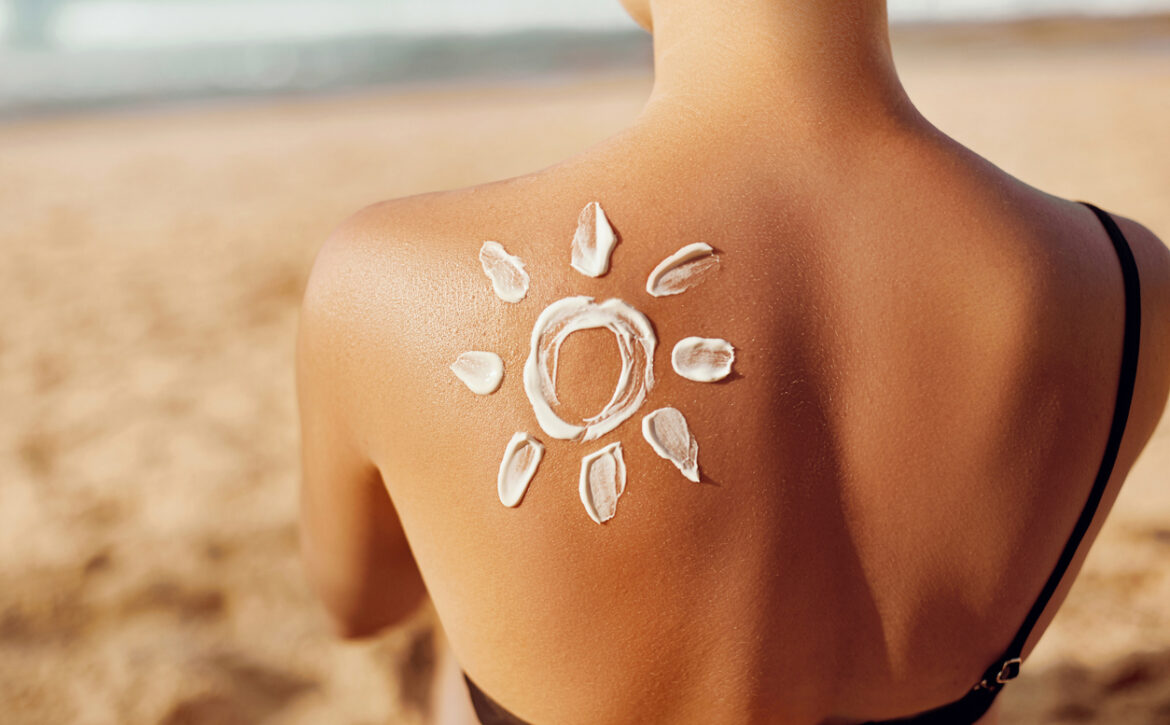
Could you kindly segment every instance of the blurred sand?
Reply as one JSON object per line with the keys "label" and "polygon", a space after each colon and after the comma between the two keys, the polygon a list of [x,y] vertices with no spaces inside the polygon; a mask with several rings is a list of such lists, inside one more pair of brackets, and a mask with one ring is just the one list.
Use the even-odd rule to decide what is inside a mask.
{"label": "blurred sand", "polygon": [[[636,113],[649,87],[648,73],[491,86],[456,87],[18,122],[0,126],[0,310],[0,719],[7,723],[422,723],[432,651],[426,611],[410,626],[364,646],[335,644],[304,584],[295,556],[297,448],[291,355],[299,293],[316,247],[343,216],[373,200],[512,176],[556,161],[620,129]],[[961,141],[1033,185],[1137,218],[1170,240],[1170,33],[1165,22],[1113,25],[902,32],[895,41],[906,85],[928,118]],[[1070,598],[1017,683],[1005,695],[1005,723],[1168,723],[1170,713],[1170,427],[1167,420],[1135,471]]]}

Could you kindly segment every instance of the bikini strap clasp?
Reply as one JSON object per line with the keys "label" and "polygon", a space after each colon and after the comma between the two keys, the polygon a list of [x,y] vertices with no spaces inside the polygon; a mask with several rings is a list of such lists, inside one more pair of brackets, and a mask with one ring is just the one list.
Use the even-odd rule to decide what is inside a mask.
{"label": "bikini strap clasp", "polygon": [[973,689],[977,690],[982,689],[994,691],[999,689],[1006,683],[1016,678],[1020,673],[1022,661],[1021,657],[1013,657],[993,666],[986,671],[983,678]]}

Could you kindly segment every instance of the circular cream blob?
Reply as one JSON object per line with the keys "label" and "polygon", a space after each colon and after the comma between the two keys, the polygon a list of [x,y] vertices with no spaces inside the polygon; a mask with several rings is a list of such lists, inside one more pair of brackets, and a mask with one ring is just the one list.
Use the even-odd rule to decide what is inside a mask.
{"label": "circular cream blob", "polygon": [[[551,437],[564,440],[593,440],[612,430],[634,414],[644,401],[653,384],[653,361],[656,339],[651,323],[644,315],[622,300],[610,299],[600,304],[585,295],[561,299],[551,304],[539,315],[532,332],[530,350],[524,369],[524,386],[540,427]],[[599,413],[577,424],[564,421],[553,409],[560,403],[556,395],[556,369],[560,346],[572,332],[603,327],[615,333],[622,364],[617,386],[610,400]]]}

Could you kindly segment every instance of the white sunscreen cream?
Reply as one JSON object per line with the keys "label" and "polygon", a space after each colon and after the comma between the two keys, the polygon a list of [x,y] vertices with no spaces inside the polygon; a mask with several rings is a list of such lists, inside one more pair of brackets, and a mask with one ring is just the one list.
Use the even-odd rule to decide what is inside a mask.
{"label": "white sunscreen cream", "polygon": [[571,253],[571,267],[581,273],[592,278],[604,275],[609,269],[611,255],[616,242],[615,234],[598,202],[591,202],[580,212],[577,228],[572,242]]}
{"label": "white sunscreen cream", "polygon": [[647,278],[646,291],[656,297],[660,297],[678,294],[701,283],[709,275],[718,269],[720,262],[712,247],[704,243],[693,243],[685,246],[659,263]]}
{"label": "white sunscreen cream", "polygon": [[491,282],[496,295],[506,302],[517,303],[524,299],[528,290],[530,279],[525,269],[525,264],[519,257],[508,254],[500,243],[493,241],[485,241],[478,255],[484,272]]}
{"label": "white sunscreen cream", "polygon": [[[529,353],[524,370],[524,386],[538,422],[545,433],[557,439],[589,441],[607,433],[629,418],[641,406],[654,383],[653,370],[653,356],[657,340],[649,319],[620,299],[611,299],[599,304],[587,295],[563,298],[551,304],[541,313],[533,327]],[[616,388],[610,400],[599,413],[577,424],[568,422],[559,417],[553,407],[560,404],[556,394],[556,372],[559,350],[564,340],[574,331],[604,327],[615,334],[621,358],[621,370]]]}
{"label": "white sunscreen cream", "polygon": [[684,416],[678,409],[666,407],[654,411],[642,418],[642,430],[644,438],[659,456],[669,461],[681,471],[686,478],[697,483],[701,480],[697,463],[698,447],[697,440],[690,431]]}
{"label": "white sunscreen cream", "polygon": [[487,395],[495,392],[499,387],[503,378],[504,368],[503,362],[499,356],[494,353],[482,351],[470,351],[461,354],[450,367],[454,374],[474,393],[481,395]]}
{"label": "white sunscreen cream", "polygon": [[676,373],[689,380],[700,382],[713,382],[721,380],[730,374],[735,355],[733,346],[725,340],[714,338],[687,337],[677,343],[672,352],[672,366]]}
{"label": "white sunscreen cream", "polygon": [[517,432],[513,435],[506,448],[499,470],[497,482],[499,498],[505,506],[514,507],[519,505],[534,475],[543,455],[544,447],[540,442],[526,433]]}
{"label": "white sunscreen cream", "polygon": [[581,465],[579,491],[581,500],[588,514],[596,523],[601,524],[615,516],[618,499],[623,493],[626,483],[626,471],[620,442],[615,442],[583,458]]}

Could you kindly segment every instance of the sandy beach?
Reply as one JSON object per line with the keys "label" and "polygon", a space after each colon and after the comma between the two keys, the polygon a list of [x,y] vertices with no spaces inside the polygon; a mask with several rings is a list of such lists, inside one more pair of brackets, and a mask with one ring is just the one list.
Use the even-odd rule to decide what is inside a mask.
{"label": "sandy beach", "polygon": [[[619,130],[635,116],[651,85],[648,70],[623,73],[235,102],[21,120],[0,125],[0,310],[0,689],[0,720],[12,724],[424,723],[433,655],[432,614],[422,610],[409,625],[367,644],[338,644],[306,587],[296,556],[297,435],[291,354],[300,293],[315,251],[337,221],[376,200],[494,180],[551,164]],[[936,125],[1004,169],[1037,187],[1133,217],[1170,241],[1170,22],[1155,21],[907,29],[894,37],[907,91]],[[1133,472],[1067,603],[1004,700],[1004,723],[1170,723],[1170,422],[1167,418]]]}

